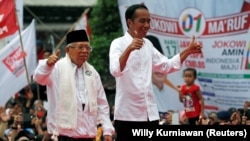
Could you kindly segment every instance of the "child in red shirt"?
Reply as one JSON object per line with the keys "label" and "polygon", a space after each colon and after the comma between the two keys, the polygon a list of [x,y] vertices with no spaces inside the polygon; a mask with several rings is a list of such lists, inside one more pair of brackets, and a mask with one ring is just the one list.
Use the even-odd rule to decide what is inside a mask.
{"label": "child in red shirt", "polygon": [[180,88],[179,95],[180,101],[183,102],[184,106],[185,114],[187,116],[189,124],[192,125],[197,125],[198,120],[204,117],[204,101],[200,88],[195,82],[197,75],[197,73],[195,69],[191,68],[186,68],[183,72],[183,78],[185,82],[186,83],[178,88]]}

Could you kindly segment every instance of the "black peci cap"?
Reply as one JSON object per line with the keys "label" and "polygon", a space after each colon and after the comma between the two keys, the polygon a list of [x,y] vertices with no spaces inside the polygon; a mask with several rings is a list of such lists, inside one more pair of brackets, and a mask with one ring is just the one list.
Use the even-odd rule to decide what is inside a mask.
{"label": "black peci cap", "polygon": [[72,31],[68,33],[66,38],[67,42],[67,44],[75,42],[80,42],[87,41],[88,42],[89,41],[88,36],[85,30],[75,30],[73,31]]}

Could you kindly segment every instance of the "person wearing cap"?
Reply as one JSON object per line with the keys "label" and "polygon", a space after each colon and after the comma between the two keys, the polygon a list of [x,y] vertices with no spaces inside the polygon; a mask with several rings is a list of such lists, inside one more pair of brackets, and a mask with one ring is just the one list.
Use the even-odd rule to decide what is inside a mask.
{"label": "person wearing cap", "polygon": [[218,110],[217,115],[219,121],[219,125],[231,125],[230,116],[231,118],[230,112],[226,110],[221,110],[223,111],[219,111]]}
{"label": "person wearing cap", "polygon": [[68,33],[66,37],[67,44],[65,49],[66,53],[63,58],[59,59],[60,49],[46,59],[40,60],[38,65],[34,72],[33,79],[40,84],[47,86],[48,108],[47,119],[47,129],[53,140],[64,141],[74,141],[78,140],[85,141],[91,141],[96,137],[97,131],[97,119],[99,118],[102,125],[104,137],[105,141],[111,141],[114,133],[114,128],[109,117],[109,107],[104,89],[99,74],[92,65],[87,62],[92,49],[89,43],[89,40],[85,30],[76,30]]}
{"label": "person wearing cap", "polygon": [[145,38],[146,35],[150,28],[150,13],[147,7],[143,4],[135,4],[128,7],[125,12],[125,18],[128,29],[122,37],[119,37],[113,40],[110,46],[109,55],[109,61],[110,73],[115,77],[116,83],[115,111],[114,113],[115,127],[117,135],[116,141],[121,141],[126,140],[128,133],[131,133],[131,129],[145,126],[149,127],[158,125],[159,119],[159,115],[156,101],[153,95],[152,84],[152,71],[158,71],[166,74],[177,71],[181,69],[181,65],[190,54],[197,53],[201,53],[202,46],[192,38],[189,45],[181,52],[170,58],[166,57],[157,50],[149,40]]}

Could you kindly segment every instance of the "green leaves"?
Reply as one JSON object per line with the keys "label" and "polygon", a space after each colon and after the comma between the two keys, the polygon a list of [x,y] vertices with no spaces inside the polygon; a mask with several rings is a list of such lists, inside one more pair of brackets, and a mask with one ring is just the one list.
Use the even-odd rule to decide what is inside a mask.
{"label": "green leaves", "polygon": [[91,38],[91,46],[93,47],[93,51],[92,51],[90,56],[89,61],[96,69],[100,74],[101,76],[102,81],[104,82],[109,80],[111,76],[109,72],[109,48],[112,41],[114,39],[120,36],[123,34],[121,21],[119,13],[118,5],[117,0],[98,0],[98,1],[97,5],[92,8],[89,19],[89,23],[91,30],[92,35]]}

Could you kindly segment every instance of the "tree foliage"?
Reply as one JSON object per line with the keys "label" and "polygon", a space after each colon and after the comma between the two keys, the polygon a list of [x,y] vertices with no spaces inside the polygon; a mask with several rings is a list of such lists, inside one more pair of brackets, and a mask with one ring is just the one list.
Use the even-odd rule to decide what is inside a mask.
{"label": "tree foliage", "polygon": [[97,5],[94,6],[90,12],[89,23],[91,31],[91,46],[93,47],[93,51],[92,51],[90,56],[89,61],[96,69],[100,74],[102,79],[102,81],[106,81],[112,77],[110,77],[109,68],[109,48],[112,41],[114,39],[122,35],[122,26],[120,17],[119,12],[117,0],[98,0]]}

